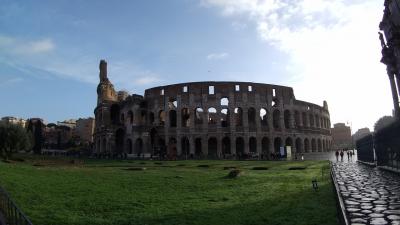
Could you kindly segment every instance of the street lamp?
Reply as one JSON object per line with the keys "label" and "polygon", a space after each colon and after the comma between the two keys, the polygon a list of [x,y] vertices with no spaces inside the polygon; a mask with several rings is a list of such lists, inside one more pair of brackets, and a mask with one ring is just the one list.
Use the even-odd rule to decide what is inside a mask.
{"label": "street lamp", "polygon": [[315,191],[319,190],[318,189],[318,183],[316,178],[315,177],[312,181],[312,186]]}

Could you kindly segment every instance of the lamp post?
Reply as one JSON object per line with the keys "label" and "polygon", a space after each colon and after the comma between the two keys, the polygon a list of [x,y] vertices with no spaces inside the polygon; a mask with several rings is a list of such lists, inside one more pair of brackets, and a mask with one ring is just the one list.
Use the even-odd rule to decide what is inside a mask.
{"label": "lamp post", "polygon": [[318,189],[318,183],[316,178],[315,177],[312,181],[312,187],[316,192]]}

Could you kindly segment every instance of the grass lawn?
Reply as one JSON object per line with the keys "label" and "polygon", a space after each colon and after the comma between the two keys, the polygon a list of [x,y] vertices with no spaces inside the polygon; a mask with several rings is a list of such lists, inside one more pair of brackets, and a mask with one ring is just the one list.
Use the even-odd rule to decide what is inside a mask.
{"label": "grass lawn", "polygon": [[[8,163],[0,163],[0,183],[11,195],[18,205],[27,215],[35,225],[90,224],[106,225],[111,224],[140,224],[159,225],[163,224],[202,225],[271,224],[275,225],[284,224],[324,225],[337,224],[335,199],[329,175],[329,165],[327,161],[281,162],[249,161],[170,161],[166,162],[146,161],[121,161],[87,160],[82,165],[69,163],[65,159],[39,161],[31,159],[24,162]],[[223,167],[238,167],[243,172],[240,177],[232,179],[225,177],[230,172]],[[311,181],[315,176],[318,180],[320,189],[316,193],[311,186]],[[307,167],[305,170],[288,170],[295,166]],[[254,170],[253,167],[268,167],[268,170]],[[128,168],[143,168],[147,170],[128,170]]]}

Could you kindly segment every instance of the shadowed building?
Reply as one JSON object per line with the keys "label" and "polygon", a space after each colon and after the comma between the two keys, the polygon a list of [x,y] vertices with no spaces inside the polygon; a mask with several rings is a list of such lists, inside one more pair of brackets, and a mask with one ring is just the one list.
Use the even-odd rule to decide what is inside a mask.
{"label": "shadowed building", "polygon": [[112,84],[107,77],[107,63],[101,59],[100,66],[100,82],[97,88],[98,99],[95,111],[95,129],[94,133],[95,153],[100,154],[120,154],[125,153],[132,157],[166,156],[170,158],[232,158],[245,155],[252,157],[267,157],[273,153],[279,152],[282,147],[290,146],[293,153],[308,152],[318,152],[329,151],[331,144],[330,117],[327,103],[324,100],[323,106],[298,100],[294,97],[293,88],[275,85],[245,82],[193,82],[156,87],[145,90],[144,96],[135,94],[129,95],[125,92],[116,92]]}

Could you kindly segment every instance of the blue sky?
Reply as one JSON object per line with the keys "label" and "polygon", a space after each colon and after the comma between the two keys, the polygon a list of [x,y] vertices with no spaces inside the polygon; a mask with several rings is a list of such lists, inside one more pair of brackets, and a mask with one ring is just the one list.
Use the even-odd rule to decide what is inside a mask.
{"label": "blue sky", "polygon": [[109,68],[109,77],[117,88],[140,94],[147,88],[174,83],[208,80],[231,80],[260,82],[292,86],[298,99],[313,102],[321,105],[323,100],[328,100],[332,122],[351,122],[355,129],[367,126],[371,128],[374,122],[381,116],[391,114],[391,97],[384,66],[379,63],[379,41],[377,37],[378,25],[382,15],[383,3],[375,0],[351,1],[306,0],[292,1],[219,0],[117,1],[42,1],[16,1],[0,0],[0,100],[2,104],[0,116],[39,117],[51,122],[67,119],[92,116],[96,101],[96,88],[98,81],[98,64],[100,59],[107,59]]}

